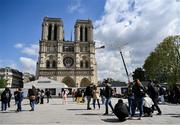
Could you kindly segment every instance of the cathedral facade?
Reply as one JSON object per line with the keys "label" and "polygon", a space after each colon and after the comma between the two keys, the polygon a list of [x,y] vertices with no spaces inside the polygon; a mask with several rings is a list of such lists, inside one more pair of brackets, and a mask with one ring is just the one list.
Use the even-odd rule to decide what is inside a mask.
{"label": "cathedral facade", "polygon": [[41,39],[39,42],[39,56],[37,64],[36,73],[37,78],[42,77],[47,77],[54,80],[65,83],[67,86],[72,87],[84,87],[92,83],[97,85],[97,72],[95,54],[95,43],[93,40],[93,28],[92,21],[90,20],[77,20],[74,26],[74,40],[66,41],[64,38],[64,31],[63,22],[61,18],[53,18],[45,17],[42,24],[42,32]]}

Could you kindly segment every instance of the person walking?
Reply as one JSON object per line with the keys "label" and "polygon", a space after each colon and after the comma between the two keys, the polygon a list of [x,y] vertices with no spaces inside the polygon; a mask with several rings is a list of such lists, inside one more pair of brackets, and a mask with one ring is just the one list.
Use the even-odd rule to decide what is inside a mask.
{"label": "person walking", "polygon": [[152,100],[154,104],[153,106],[153,110],[156,109],[154,107],[156,107],[157,111],[158,111],[157,115],[161,115],[162,113],[158,105],[158,96],[159,98],[158,90],[154,85],[154,84],[150,79],[148,86],[147,92],[150,97]]}
{"label": "person walking", "polygon": [[137,79],[136,78],[135,83],[132,88],[132,92],[134,95],[134,100],[132,106],[132,113],[130,119],[132,119],[132,118],[135,114],[135,112],[138,105],[139,112],[140,110],[139,117],[138,119],[141,120],[142,119],[143,111],[143,98],[145,95],[145,90],[139,79]]}
{"label": "person walking", "polygon": [[132,107],[134,100],[134,96],[132,92],[133,82],[130,82],[128,85],[128,109],[130,116],[132,113]]}
{"label": "person walking", "polygon": [[92,87],[90,85],[86,87],[85,95],[87,100],[87,110],[91,110],[90,104],[92,96]]}
{"label": "person walking", "polygon": [[111,101],[112,96],[113,92],[113,90],[108,82],[108,80],[105,80],[105,93],[104,94],[106,99],[105,104],[105,111],[104,115],[108,115],[108,104],[112,110],[112,114],[113,112],[113,107]]}
{"label": "person walking", "polygon": [[44,97],[45,93],[44,95],[44,90],[41,90],[40,100],[40,104],[44,104]]}
{"label": "person walking", "polygon": [[9,94],[8,102],[7,105],[8,103],[8,108],[10,108],[11,97],[12,97],[11,91],[8,87],[7,90]]}
{"label": "person walking", "polygon": [[95,110],[96,99],[98,104],[99,110],[100,108],[100,104],[99,100],[100,96],[100,92],[95,84],[93,87],[92,95],[93,93],[93,107]]}
{"label": "person walking", "polygon": [[35,90],[34,87],[33,89],[29,89],[28,91],[28,95],[30,103],[31,110],[29,111],[34,111],[35,107],[36,94],[34,90]]}
{"label": "person walking", "polygon": [[67,104],[67,98],[68,94],[67,96],[68,93],[66,89],[62,89],[61,95],[63,100],[62,103],[63,104]]}
{"label": "person walking", "polygon": [[16,97],[17,104],[17,108],[16,112],[18,112],[22,111],[22,104],[21,106],[22,102],[23,98],[24,98],[23,93],[21,88],[18,88],[18,89]]}
{"label": "person walking", "polygon": [[6,111],[7,109],[8,101],[10,96],[9,93],[9,89],[8,88],[4,88],[6,89],[2,92],[1,97],[1,111]]}
{"label": "person walking", "polygon": [[51,98],[51,94],[48,88],[45,93],[45,94],[47,98],[47,103],[49,103],[49,98]]}
{"label": "person walking", "polygon": [[100,95],[102,103],[103,106],[105,103],[104,88],[100,88]]}

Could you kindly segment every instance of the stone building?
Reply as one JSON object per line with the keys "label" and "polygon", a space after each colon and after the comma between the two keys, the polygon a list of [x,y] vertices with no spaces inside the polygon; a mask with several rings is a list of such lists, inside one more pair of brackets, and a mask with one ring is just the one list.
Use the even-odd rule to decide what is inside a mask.
{"label": "stone building", "polygon": [[67,86],[72,87],[84,87],[91,83],[96,84],[97,84],[97,74],[95,54],[95,43],[93,40],[93,28],[92,21],[90,20],[77,20],[74,26],[74,40],[66,41],[64,38],[64,31],[63,22],[61,18],[53,18],[45,17],[42,24],[42,36],[39,45],[40,50],[39,51],[39,56],[37,64],[37,69],[36,73],[37,77],[47,77],[54,80],[65,83]]}
{"label": "stone building", "polygon": [[11,67],[6,67],[4,68],[0,68],[0,78],[2,78],[6,80],[7,80],[7,87],[13,88],[22,87],[23,87],[23,80],[22,76],[23,78],[23,73],[15,69],[9,68]]}
{"label": "stone building", "polygon": [[24,72],[23,75],[23,83],[27,83],[35,80],[35,76],[34,75],[27,72]]}

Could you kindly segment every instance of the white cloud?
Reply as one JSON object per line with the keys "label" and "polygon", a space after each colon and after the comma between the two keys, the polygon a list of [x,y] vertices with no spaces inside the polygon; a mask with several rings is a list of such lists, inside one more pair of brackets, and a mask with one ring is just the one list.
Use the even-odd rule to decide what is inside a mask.
{"label": "white cloud", "polygon": [[37,44],[33,44],[29,47],[26,47],[22,49],[22,53],[32,56],[38,56],[39,46]]}
{"label": "white cloud", "polygon": [[32,44],[29,46],[25,45],[21,43],[18,43],[14,45],[15,48],[22,49],[20,51],[25,54],[29,56],[36,56],[37,58],[39,50],[39,45],[37,44]]}
{"label": "white cloud", "polygon": [[6,67],[10,67],[16,69],[17,69],[17,63],[16,63],[12,60],[0,60],[0,68]]}
{"label": "white cloud", "polygon": [[82,13],[84,12],[84,8],[82,7],[81,0],[72,0],[71,4],[68,6],[68,11],[71,13],[77,12]]}
{"label": "white cloud", "polygon": [[13,46],[16,48],[23,48],[24,45],[22,43],[18,43]]}
{"label": "white cloud", "polygon": [[169,35],[175,35],[180,34],[180,16],[178,15],[180,12],[180,3],[176,0],[142,0],[144,1],[138,0],[107,0],[104,9],[104,14],[101,19],[95,21],[95,26],[94,35],[96,40],[101,41],[97,44],[106,44],[106,50],[97,51],[97,58],[99,73],[98,73],[101,79],[105,77],[110,77],[121,80],[127,80],[125,73],[124,67],[120,58],[120,55],[118,51],[120,46],[121,46],[128,41],[128,45],[122,50],[129,72],[135,71],[134,69],[143,65],[144,61],[152,50],[155,48],[157,44]]}
{"label": "white cloud", "polygon": [[28,72],[34,74],[35,74],[36,68],[36,61],[31,58],[24,57],[20,57],[20,61],[22,64],[22,72]]}

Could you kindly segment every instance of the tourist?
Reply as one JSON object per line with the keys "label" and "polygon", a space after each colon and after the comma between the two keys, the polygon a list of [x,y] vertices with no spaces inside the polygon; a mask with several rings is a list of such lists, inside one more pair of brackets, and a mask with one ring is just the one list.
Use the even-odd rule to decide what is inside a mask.
{"label": "tourist", "polygon": [[156,107],[157,111],[158,111],[157,115],[161,115],[162,113],[158,105],[158,98],[159,94],[158,96],[158,91],[157,87],[155,87],[153,82],[150,80],[150,83],[149,81],[147,92],[150,97],[152,100],[154,104],[153,106],[153,110],[156,109],[154,107]]}
{"label": "tourist", "polygon": [[8,103],[8,108],[10,108],[10,104],[11,98],[12,96],[11,91],[8,87],[7,89],[9,94]]}
{"label": "tourist", "polygon": [[100,95],[102,103],[103,106],[105,102],[104,89],[105,88],[100,88]]}
{"label": "tourist", "polygon": [[132,92],[133,82],[130,82],[128,85],[128,109],[130,116],[132,113],[132,107],[134,100],[134,96]]}
{"label": "tourist", "polygon": [[40,102],[40,104],[44,104],[44,97],[45,93],[44,95],[44,90],[41,89]]}
{"label": "tourist", "polygon": [[17,101],[16,99],[17,103],[17,111],[16,109],[17,112],[22,111],[22,107],[21,104],[24,97],[23,94],[21,87],[20,89],[19,87],[17,93],[16,97]]}
{"label": "tourist", "polygon": [[30,103],[31,110],[29,111],[34,111],[35,107],[36,94],[34,90],[34,88],[28,90],[28,95]]}
{"label": "tourist", "polygon": [[90,104],[92,96],[92,87],[89,85],[86,87],[85,94],[87,101],[87,110],[91,110]]}
{"label": "tourist", "polygon": [[66,89],[62,89],[61,95],[63,100],[62,103],[63,104],[67,104],[67,100],[68,92]]}
{"label": "tourist", "polygon": [[117,104],[115,105],[114,110],[114,114],[117,116],[120,121],[124,121],[127,119],[125,118],[129,116],[128,107],[125,103],[124,104],[122,99],[119,99]]}
{"label": "tourist", "polygon": [[105,80],[105,92],[104,90],[105,93],[104,94],[106,99],[105,104],[105,111],[104,115],[108,115],[108,104],[112,110],[112,114],[113,112],[113,107],[111,101],[112,96],[113,92],[113,90],[108,82],[108,80]]}
{"label": "tourist", "polygon": [[45,93],[45,94],[47,98],[47,103],[49,103],[49,98],[51,98],[51,94],[48,88]]}
{"label": "tourist", "polygon": [[93,94],[93,107],[95,110],[95,106],[96,102],[97,101],[99,109],[100,109],[100,101],[99,103],[100,92],[95,84],[93,87],[92,96]]}
{"label": "tourist", "polygon": [[143,86],[139,80],[140,79],[136,79],[135,82],[135,83],[132,88],[132,92],[134,95],[134,99],[132,107],[132,113],[130,119],[132,119],[132,118],[135,114],[135,112],[138,105],[139,112],[140,110],[139,117],[138,119],[141,120],[142,119],[143,111],[143,98],[145,95],[145,90]]}
{"label": "tourist", "polygon": [[154,104],[151,98],[146,94],[145,95],[143,102],[143,106],[144,116],[147,117],[152,117],[153,110],[153,106]]}
{"label": "tourist", "polygon": [[9,101],[10,96],[9,92],[9,88],[4,88],[6,89],[2,92],[1,97],[1,111],[6,111],[7,109],[8,99]]}

